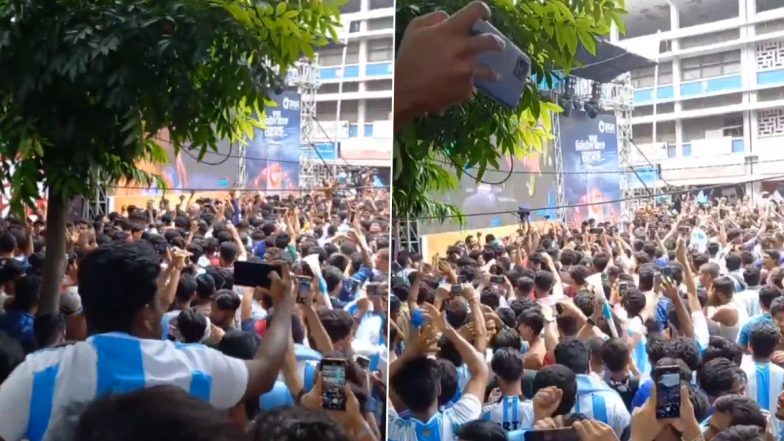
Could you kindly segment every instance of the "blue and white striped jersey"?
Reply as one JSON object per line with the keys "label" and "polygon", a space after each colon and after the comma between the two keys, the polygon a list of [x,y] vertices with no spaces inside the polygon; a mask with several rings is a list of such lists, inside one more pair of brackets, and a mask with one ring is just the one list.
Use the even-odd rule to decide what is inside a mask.
{"label": "blue and white striped jersey", "polygon": [[482,419],[491,421],[501,426],[504,430],[510,431],[533,428],[535,420],[533,405],[531,401],[522,399],[516,396],[505,396],[497,403],[491,404],[484,407]]}
{"label": "blue and white striped jersey", "polygon": [[481,417],[482,405],[477,397],[467,394],[462,397],[457,403],[447,409],[440,411],[431,417],[429,421],[425,422],[412,418],[403,419],[397,415],[390,404],[388,415],[388,441],[456,441],[455,431],[463,424]]}
{"label": "blue and white striped jersey", "polygon": [[580,413],[591,419],[603,422],[611,427],[619,438],[623,432],[630,423],[631,417],[622,399],[618,393],[601,380],[592,376],[583,374],[577,374],[577,400],[573,412]]}
{"label": "blue and white striped jersey", "polygon": [[7,441],[18,441],[24,439],[31,441],[45,440],[50,429],[50,421],[62,420],[68,409],[76,405],[85,405],[98,398],[113,394],[129,392],[157,385],[166,385],[178,387],[197,397],[209,402],[218,409],[227,409],[238,403],[245,393],[248,382],[248,372],[244,361],[225,356],[219,352],[202,345],[182,345],[167,341],[141,339],[121,333],[93,335],[84,342],[30,354],[0,387],[0,437]]}
{"label": "blue and white striped jersey", "polygon": [[[746,373],[748,382],[746,389],[746,395],[753,400],[757,402],[761,409],[769,413],[775,414],[777,406],[777,401],[779,396],[784,388],[784,369],[770,362],[754,362],[751,357],[745,356],[740,368]],[[774,435],[778,435],[781,431],[781,423],[774,419],[775,423],[771,428]]]}

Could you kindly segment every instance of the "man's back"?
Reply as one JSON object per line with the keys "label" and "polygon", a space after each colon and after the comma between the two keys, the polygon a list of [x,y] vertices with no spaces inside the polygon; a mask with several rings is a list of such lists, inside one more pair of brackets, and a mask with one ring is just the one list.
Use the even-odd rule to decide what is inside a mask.
{"label": "man's back", "polygon": [[590,376],[581,374],[577,376],[577,400],[573,411],[584,414],[585,416],[605,423],[612,427],[617,436],[621,435],[626,427],[630,424],[630,414],[619,394],[601,380]]}
{"label": "man's back", "polygon": [[478,398],[470,394],[465,394],[459,401],[449,408],[435,414],[426,422],[420,421],[414,418],[403,419],[390,409],[388,417],[388,441],[415,441],[438,440],[448,441],[454,439],[454,435],[460,425],[479,418],[482,411],[482,405]]}
{"label": "man's back", "polygon": [[182,345],[156,340],[144,340],[120,333],[94,335],[86,341],[63,347],[40,351],[30,355],[0,387],[0,437],[6,441],[16,441],[24,438],[33,441],[42,440],[50,429],[50,420],[59,421],[68,408],[80,404],[86,404],[97,398],[112,394],[129,392],[156,385],[172,385],[187,391],[194,396],[208,401],[218,409],[227,409],[241,400],[247,387],[248,373],[243,361],[224,356],[218,352],[201,345]]}
{"label": "man's back", "polygon": [[485,406],[483,410],[483,419],[499,424],[504,430],[509,431],[523,429],[532,428],[535,422],[533,406],[532,402],[515,396],[504,396],[499,402]]}
{"label": "man's back", "polygon": [[742,370],[745,372],[748,380],[746,391],[746,395],[753,400],[757,402],[762,409],[771,412],[775,412],[778,396],[781,394],[784,383],[784,369],[770,362],[755,362],[746,357],[741,365]]}

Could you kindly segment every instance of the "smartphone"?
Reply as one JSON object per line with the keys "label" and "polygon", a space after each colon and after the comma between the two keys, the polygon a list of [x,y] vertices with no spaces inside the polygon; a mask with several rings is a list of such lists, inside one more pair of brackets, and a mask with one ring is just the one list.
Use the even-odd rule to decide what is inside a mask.
{"label": "smartphone", "polygon": [[450,290],[450,294],[454,295],[462,293],[462,285],[458,284],[454,284],[456,285],[451,285]]}
{"label": "smartphone", "polygon": [[310,295],[311,291],[312,278],[305,276],[298,276],[298,282],[297,303],[304,303]]}
{"label": "smartphone", "polygon": [[155,251],[159,254],[165,254],[167,251],[169,246],[168,243],[164,242],[156,242],[154,245]]}
{"label": "smartphone", "polygon": [[491,276],[490,281],[493,284],[503,285],[506,284],[506,279],[504,276],[500,276],[496,275],[497,276]]}
{"label": "smartphone", "polygon": [[580,441],[580,438],[572,426],[567,428],[536,430],[528,431],[524,433],[524,441]]}
{"label": "smartphone", "polygon": [[591,228],[589,231],[590,234],[595,235],[602,235],[604,230],[601,228]]}
{"label": "smartphone", "polygon": [[622,297],[627,293],[628,289],[628,282],[619,282],[619,295]]}
{"label": "smartphone", "polygon": [[322,406],[325,410],[346,411],[346,398],[344,389],[346,382],[346,361],[342,359],[336,359],[326,358],[321,361],[321,370],[323,386],[322,399]]}
{"label": "smartphone", "polygon": [[656,415],[657,419],[680,418],[680,404],[681,400],[680,393],[680,388],[681,384],[680,377],[680,368],[677,366],[664,366],[653,369],[653,376],[657,391]]}
{"label": "smartphone", "polygon": [[666,267],[661,268],[661,273],[664,278],[669,280],[672,279],[672,274],[673,276],[672,269],[672,268],[668,266],[664,266]]}
{"label": "smartphone", "polygon": [[369,368],[370,364],[370,360],[368,357],[361,355],[355,355],[354,359],[361,368],[366,370]]}
{"label": "smartphone", "polygon": [[379,290],[380,284],[378,283],[368,283],[366,286],[366,294],[369,296],[374,296],[379,295]]}
{"label": "smartphone", "polygon": [[469,283],[469,280],[467,276],[466,276],[460,275],[462,276],[458,276],[458,284],[465,284]]}
{"label": "smartphone", "polygon": [[351,289],[352,293],[356,293],[359,291],[361,284],[361,282],[357,280],[352,279],[351,282]]}
{"label": "smartphone", "polygon": [[486,20],[478,20],[471,30],[472,35],[493,34],[504,40],[506,46],[502,52],[491,51],[480,54],[476,56],[477,63],[488,67],[500,77],[497,81],[487,80],[476,80],[474,84],[476,88],[482,91],[499,103],[513,109],[517,108],[523,95],[531,68],[530,58],[525,54],[510,40]]}
{"label": "smartphone", "polygon": [[234,262],[234,285],[240,286],[269,288],[271,286],[270,273],[277,269],[270,264],[241,261]]}

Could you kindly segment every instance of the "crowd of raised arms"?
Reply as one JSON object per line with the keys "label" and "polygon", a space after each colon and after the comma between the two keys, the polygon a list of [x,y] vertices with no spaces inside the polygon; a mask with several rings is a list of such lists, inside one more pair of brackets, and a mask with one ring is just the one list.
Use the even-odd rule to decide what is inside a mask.
{"label": "crowd of raised arms", "polygon": [[624,440],[641,441],[748,441],[784,439],[784,285],[784,210],[772,198],[758,197],[754,203],[747,197],[740,201],[713,200],[700,203],[682,196],[672,204],[652,204],[637,211],[632,222],[612,223],[590,221],[571,226],[548,220],[528,221],[508,237],[474,234],[428,258],[403,250],[398,253],[392,268],[390,308],[390,384],[389,439],[394,441],[435,440],[493,441],[522,440],[527,432],[559,428],[563,438],[524,438],[594,441]]}
{"label": "crowd of raised arms", "polygon": [[[255,192],[229,192],[216,199],[179,198],[179,202],[150,201],[145,208],[129,206],[102,218],[75,221],[67,226],[67,269],[61,286],[58,313],[37,314],[45,246],[41,213],[26,219],[10,216],[0,224],[0,383],[0,439],[5,441],[32,440],[169,440],[382,440],[385,436],[387,349],[386,339],[389,254],[389,191],[381,189],[370,190],[349,181],[343,185],[332,183],[313,193],[272,195]],[[273,268],[265,274],[268,285],[240,286],[240,266],[245,264],[243,278],[259,276],[259,268]]]}

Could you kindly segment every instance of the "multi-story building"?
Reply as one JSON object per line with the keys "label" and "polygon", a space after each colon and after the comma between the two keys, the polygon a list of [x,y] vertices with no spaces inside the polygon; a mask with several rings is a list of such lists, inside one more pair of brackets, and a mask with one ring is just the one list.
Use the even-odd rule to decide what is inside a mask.
{"label": "multi-story building", "polygon": [[[636,143],[650,160],[660,164],[664,181],[673,186],[732,184],[757,178],[784,176],[784,0],[627,0],[626,35],[613,35],[613,42],[658,61],[657,66],[631,72],[635,90],[635,107],[633,115],[633,135]],[[775,184],[748,184],[744,191],[758,190]],[[638,164],[645,161],[633,147],[631,156]]]}
{"label": "multi-story building", "polygon": [[340,43],[320,50],[318,55],[319,75],[316,116],[318,123],[313,134],[314,140],[322,145],[335,141],[339,143],[339,157],[334,161],[345,165],[344,159],[352,164],[366,166],[389,167],[392,153],[392,115],[394,52],[394,0],[350,0],[342,9],[342,27],[339,31]]}

